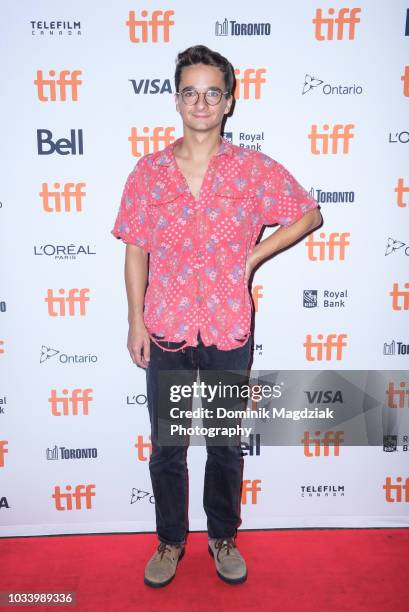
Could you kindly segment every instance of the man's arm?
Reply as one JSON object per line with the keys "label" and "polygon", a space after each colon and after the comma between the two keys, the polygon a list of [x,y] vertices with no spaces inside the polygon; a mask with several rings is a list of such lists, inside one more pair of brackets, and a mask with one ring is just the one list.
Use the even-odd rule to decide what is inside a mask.
{"label": "man's arm", "polygon": [[322,220],[322,216],[317,207],[308,212],[299,220],[287,227],[283,226],[279,228],[271,235],[257,244],[248,258],[246,266],[246,280],[248,281],[252,271],[255,266],[262,261],[273,254],[291,245],[304,235],[308,234],[321,224]]}
{"label": "man's arm", "polygon": [[129,243],[126,245],[125,264],[125,280],[128,304],[128,315],[129,329],[127,347],[134,362],[141,367],[146,368],[149,362],[150,356],[150,338],[144,323],[143,314],[143,309],[146,286],[148,278],[148,253],[140,247]]}

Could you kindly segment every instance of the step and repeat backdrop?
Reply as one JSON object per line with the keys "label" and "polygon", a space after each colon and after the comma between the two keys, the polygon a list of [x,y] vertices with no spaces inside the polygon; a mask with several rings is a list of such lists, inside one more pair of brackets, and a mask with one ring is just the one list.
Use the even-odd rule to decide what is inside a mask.
{"label": "step and repeat backdrop", "polygon": [[[177,53],[192,45],[204,44],[228,57],[236,69],[236,110],[225,126],[225,136],[240,147],[262,151],[282,163],[319,202],[325,223],[301,242],[259,266],[252,284],[255,319],[252,371],[308,372],[302,405],[320,411],[348,405],[341,371],[380,372],[386,399],[381,424],[394,423],[380,442],[342,444],[342,421],[330,433],[302,426],[297,444],[263,444],[262,433],[255,433],[243,446],[242,528],[409,526],[409,460],[408,445],[409,381],[406,375],[409,358],[409,122],[409,11],[405,1],[370,0],[352,3],[305,0],[295,3],[230,1],[191,5],[180,0],[159,4],[150,0],[137,4],[130,0],[3,3],[1,68],[3,76],[0,211],[1,234],[0,337],[0,534],[4,536],[47,534],[155,531],[154,499],[149,476],[150,434],[144,371],[133,363],[127,349],[127,305],[124,278],[125,244],[111,235],[126,177],[142,155],[159,150],[183,134],[175,108],[173,75]],[[192,445],[189,451],[190,530],[207,529],[202,500],[206,448]],[[277,230],[266,226],[262,238]],[[334,370],[340,376],[321,375]]]}

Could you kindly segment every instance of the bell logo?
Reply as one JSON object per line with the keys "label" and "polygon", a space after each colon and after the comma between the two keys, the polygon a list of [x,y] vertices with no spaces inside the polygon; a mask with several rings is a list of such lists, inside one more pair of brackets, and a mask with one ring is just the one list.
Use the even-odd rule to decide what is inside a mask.
{"label": "bell logo", "polygon": [[349,145],[350,141],[354,136],[351,131],[356,126],[353,124],[348,124],[344,125],[335,123],[330,133],[330,127],[327,123],[322,126],[322,132],[318,132],[318,127],[315,123],[311,127],[311,131],[308,135],[308,138],[311,142],[311,146],[310,150],[313,155],[339,154],[339,142],[342,141],[342,154],[349,154]]}
{"label": "bell logo", "polygon": [[[334,448],[333,456],[339,456],[340,444],[344,441],[342,437],[343,431],[328,431],[322,434],[319,430],[315,432],[315,438],[310,438],[310,432],[306,431],[302,440],[304,447],[304,455],[307,457],[316,457],[322,455],[327,458],[330,454],[330,446]],[[311,450],[311,445],[313,445],[313,449]],[[322,449],[324,453],[320,453]]]}
{"label": "bell logo", "polygon": [[402,477],[396,477],[396,484],[392,484],[392,477],[386,477],[386,484],[383,485],[383,489],[385,490],[385,500],[389,503],[399,503],[403,502],[408,503],[409,501],[409,476],[402,485],[403,479]]}
{"label": "bell logo", "polygon": [[409,97],[409,66],[405,66],[403,76],[402,74],[401,79],[403,82],[403,94],[405,97]]}
{"label": "bell logo", "polygon": [[0,467],[5,467],[5,455],[9,452],[7,448],[8,442],[7,440],[0,440]]}
{"label": "bell logo", "polygon": [[135,11],[130,11],[128,21],[125,21],[129,31],[129,38],[132,43],[145,43],[150,42],[155,43],[159,42],[159,32],[162,31],[162,38],[161,42],[170,42],[170,28],[174,25],[174,21],[171,21],[171,17],[174,16],[174,11],[170,10],[165,11],[159,10],[152,10],[151,19],[148,19],[149,15],[148,10],[142,10],[140,14],[141,18],[137,20]]}
{"label": "bell logo", "polygon": [[48,213],[55,212],[72,212],[73,209],[77,212],[82,212],[82,199],[87,193],[83,190],[86,186],[86,183],[82,182],[78,183],[65,183],[62,188],[60,183],[56,182],[51,189],[47,183],[42,183],[42,189],[39,193],[39,195],[42,200],[42,207],[44,211]]}
{"label": "bell logo", "polygon": [[[44,300],[48,306],[48,314],[53,317],[60,316],[64,317],[67,316],[74,316],[78,314],[81,316],[86,316],[86,311],[85,304],[91,300],[86,294],[89,294],[90,289],[86,288],[80,289],[74,288],[68,290],[68,296],[64,295],[66,290],[63,288],[59,288],[58,292],[63,297],[55,297],[53,289],[47,289],[47,296]],[[76,312],[76,305],[79,304],[79,313]],[[68,311],[67,313],[66,306],[68,304]]]}
{"label": "bell logo", "polygon": [[48,400],[51,406],[51,414],[54,416],[78,416],[79,412],[79,406],[81,406],[81,414],[87,416],[89,413],[89,404],[94,398],[91,396],[92,388],[88,388],[84,389],[78,388],[73,389],[71,395],[69,395],[69,390],[65,388],[61,391],[61,395],[57,395],[57,389],[51,389],[51,394]]}
{"label": "bell logo", "polygon": [[[137,441],[135,447],[137,450],[137,457],[138,461],[146,462],[149,458],[152,452],[152,446],[151,442],[144,442],[144,437],[138,434]],[[149,438],[150,440],[150,435]]]}
{"label": "bell logo", "polygon": [[325,261],[323,260],[333,261],[336,259],[341,261],[345,260],[346,247],[350,246],[349,240],[350,236],[350,232],[336,233],[330,233],[327,241],[325,232],[319,233],[320,240],[314,238],[314,231],[308,237],[305,243],[307,247],[307,256],[310,261]]}
{"label": "bell logo", "polygon": [[247,502],[248,494],[250,494],[250,503],[253,505],[257,504],[257,495],[261,490],[261,480],[242,480],[242,488],[241,503],[246,506]]}
{"label": "bell logo", "polygon": [[261,299],[263,296],[262,289],[263,291],[263,285],[255,285],[252,289],[252,296],[254,304],[255,310],[255,312],[258,312],[259,307],[259,303]]}
{"label": "bell logo", "polygon": [[409,194],[409,187],[404,185],[404,179],[399,177],[397,186],[394,190],[397,195],[396,202],[398,207],[405,208],[408,206],[408,202],[405,202],[403,198],[404,198],[404,194]]}
{"label": "bell logo", "polygon": [[46,129],[37,129],[37,147],[38,155],[50,155],[55,152],[59,155],[77,155],[77,148],[78,150],[78,155],[83,155],[83,129],[70,129],[70,139],[66,138],[59,138],[54,144],[52,131]]}
{"label": "bell logo", "polygon": [[37,95],[40,102],[57,101],[67,102],[67,91],[71,94],[70,101],[78,101],[78,88],[82,83],[78,77],[82,74],[82,70],[62,70],[57,78],[55,69],[48,72],[50,78],[44,78],[42,70],[37,70],[37,77],[34,83],[37,87]]}
{"label": "bell logo", "polygon": [[[243,76],[240,76],[241,72],[239,68],[234,70],[236,77],[236,84],[234,96],[237,99],[251,99],[261,99],[261,85],[266,83],[266,79],[261,76],[267,72],[265,68],[256,69],[248,68],[243,71]],[[251,97],[251,90],[253,94]]]}
{"label": "bell logo", "polygon": [[341,8],[335,17],[336,12],[334,8],[328,8],[328,17],[323,17],[323,13],[321,8],[318,9],[316,9],[315,18],[311,19],[315,27],[315,37],[317,41],[334,40],[334,34],[336,34],[336,40],[344,40],[345,30],[345,26],[349,26],[346,29],[349,40],[355,40],[355,27],[361,20],[356,16],[361,12],[361,8]]}
{"label": "bell logo", "polygon": [[335,360],[341,361],[343,357],[343,348],[347,346],[346,340],[348,335],[344,333],[342,334],[328,334],[325,341],[323,334],[317,334],[317,341],[312,341],[312,334],[307,334],[305,343],[302,344],[305,348],[305,357],[307,361],[324,361],[322,360],[330,361],[332,360],[335,352]]}
{"label": "bell logo", "polygon": [[[402,380],[399,384],[400,389],[396,389],[394,382],[390,382],[386,391],[387,401],[387,406],[394,409],[397,408],[402,408],[409,407],[409,388],[406,387],[406,382]],[[395,403],[397,399],[398,403]]]}
{"label": "bell logo", "polygon": [[[137,128],[133,127],[131,129],[131,134],[128,138],[131,144],[131,154],[135,157],[140,157],[152,152],[156,152],[162,148],[167,146],[172,143],[175,139],[174,133],[176,128],[172,127],[154,127],[151,136],[149,127],[143,127],[142,130],[143,135],[139,133]],[[142,144],[142,152],[139,148],[138,144]]]}
{"label": "bell logo", "polygon": [[71,485],[65,485],[65,492],[62,492],[61,486],[54,486],[54,492],[51,497],[55,500],[55,506],[56,510],[60,511],[85,510],[92,509],[91,499],[96,495],[95,490],[96,486],[95,484],[87,485],[80,484],[75,486],[74,492],[70,493],[72,489]]}
{"label": "bell logo", "polygon": [[405,289],[399,290],[399,283],[394,282],[392,291],[388,294],[392,296],[392,308],[394,311],[409,310],[409,281],[404,284]]}

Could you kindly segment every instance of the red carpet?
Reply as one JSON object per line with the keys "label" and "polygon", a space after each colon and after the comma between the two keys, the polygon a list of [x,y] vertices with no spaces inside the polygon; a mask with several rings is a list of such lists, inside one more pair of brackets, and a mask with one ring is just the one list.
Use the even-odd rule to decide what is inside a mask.
{"label": "red carpet", "polygon": [[[342,529],[338,530],[284,530],[261,532],[239,532],[238,545],[247,562],[248,578],[244,584],[232,586],[223,583],[215,574],[214,563],[207,550],[207,533],[193,533],[189,535],[186,553],[179,565],[176,577],[170,585],[161,589],[153,589],[143,584],[144,565],[154,551],[156,536],[152,534],[130,534],[12,538],[1,539],[1,591],[17,590],[42,591],[77,591],[77,606],[59,606],[60,610],[99,611],[103,612],[136,610],[164,612],[178,610],[223,612],[233,610],[282,611],[297,612],[315,610],[381,611],[396,612],[409,609],[409,582],[408,577],[409,529]],[[31,610],[48,610],[57,608],[46,606],[10,606],[2,609]]]}

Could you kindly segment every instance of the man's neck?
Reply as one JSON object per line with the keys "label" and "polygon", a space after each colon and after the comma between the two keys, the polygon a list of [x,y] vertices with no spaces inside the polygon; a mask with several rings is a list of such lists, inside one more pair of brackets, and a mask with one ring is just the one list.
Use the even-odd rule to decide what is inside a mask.
{"label": "man's neck", "polygon": [[177,157],[199,163],[208,161],[214,154],[218,152],[220,145],[220,132],[217,131],[205,133],[193,132],[189,130],[184,130],[183,139],[176,152]]}

